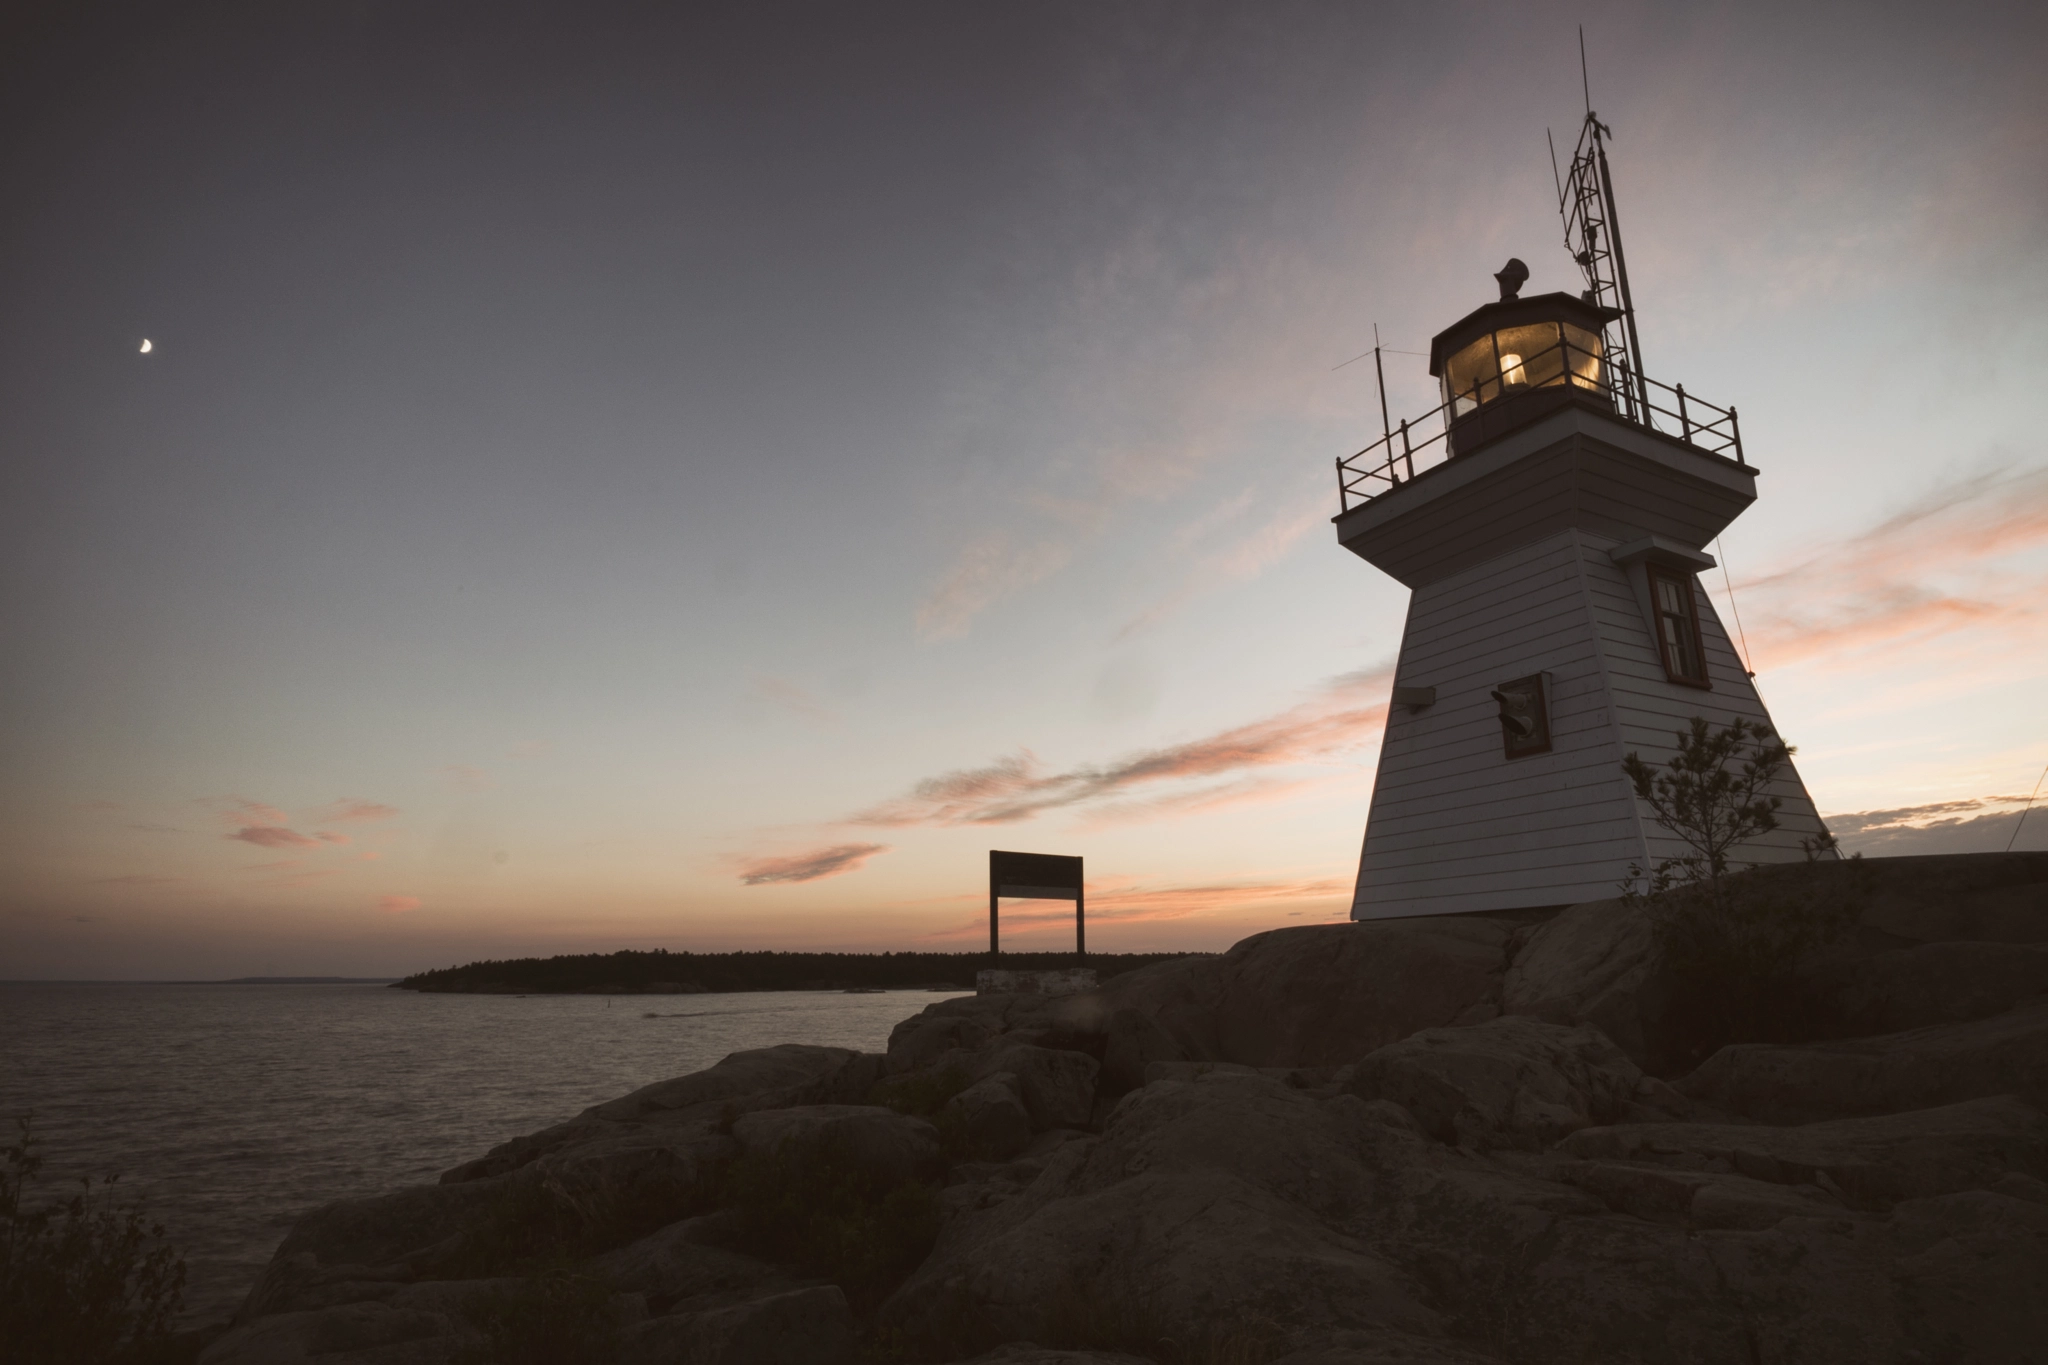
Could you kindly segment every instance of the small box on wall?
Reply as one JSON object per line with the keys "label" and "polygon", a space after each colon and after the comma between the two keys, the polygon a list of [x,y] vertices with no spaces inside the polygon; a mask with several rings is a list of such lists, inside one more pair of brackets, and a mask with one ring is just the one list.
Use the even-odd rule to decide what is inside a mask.
{"label": "small box on wall", "polygon": [[1497,685],[1490,694],[1499,706],[1499,719],[1502,727],[1505,758],[1512,759],[1549,752],[1552,746],[1548,710],[1548,674],[1541,672]]}

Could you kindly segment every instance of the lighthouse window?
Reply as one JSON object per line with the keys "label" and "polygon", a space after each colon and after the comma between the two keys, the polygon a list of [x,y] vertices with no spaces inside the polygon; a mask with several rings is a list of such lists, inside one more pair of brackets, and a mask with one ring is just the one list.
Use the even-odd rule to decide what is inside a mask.
{"label": "lighthouse window", "polygon": [[1694,585],[1690,577],[1661,572],[1652,569],[1649,575],[1662,660],[1669,680],[1695,686],[1708,686],[1695,602]]}

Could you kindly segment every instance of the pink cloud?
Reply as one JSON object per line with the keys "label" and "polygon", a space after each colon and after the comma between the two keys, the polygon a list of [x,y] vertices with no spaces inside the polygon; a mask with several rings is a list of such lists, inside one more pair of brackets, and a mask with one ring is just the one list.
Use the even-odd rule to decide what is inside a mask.
{"label": "pink cloud", "polygon": [[484,770],[469,764],[453,764],[442,767],[442,773],[460,788],[467,790],[479,790],[486,789],[493,785],[491,778]]}
{"label": "pink cloud", "polygon": [[421,899],[414,896],[398,894],[385,894],[378,899],[377,908],[385,913],[404,913],[418,909],[422,903]]}
{"label": "pink cloud", "polygon": [[280,825],[251,825],[244,827],[224,837],[267,848],[317,847],[321,841]]}
{"label": "pink cloud", "polygon": [[[907,796],[882,803],[854,816],[848,823],[881,826],[1002,824],[1025,820],[1043,811],[1121,798],[1137,787],[1235,777],[1250,770],[1323,760],[1375,739],[1385,721],[1391,670],[1377,669],[1343,676],[1327,683],[1316,697],[1274,715],[1189,742],[1141,752],[1105,766],[1083,766],[1057,772],[1048,771],[1028,749],[980,768],[962,769],[923,780]],[[1163,792],[1153,798],[1160,811],[1230,795],[1214,790],[1194,793]]]}
{"label": "pink cloud", "polygon": [[1909,643],[1970,629],[2035,630],[2048,577],[1995,562],[2048,546],[2048,469],[2003,469],[1958,478],[1931,491],[1916,505],[1796,563],[1738,584],[1739,595],[1748,601],[1755,667],[1788,665],[1808,660]]}
{"label": "pink cloud", "polygon": [[873,857],[889,850],[887,845],[863,843],[838,845],[791,856],[753,859],[742,865],[739,878],[746,885],[806,882],[845,874],[857,870]]}

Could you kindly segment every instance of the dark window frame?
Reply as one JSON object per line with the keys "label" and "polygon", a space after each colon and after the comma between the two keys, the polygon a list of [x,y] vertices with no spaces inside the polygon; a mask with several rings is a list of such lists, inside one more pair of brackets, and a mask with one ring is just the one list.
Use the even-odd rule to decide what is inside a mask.
{"label": "dark window frame", "polygon": [[[1499,706],[1498,718],[1502,727],[1503,757],[1509,761],[1552,752],[1553,745],[1549,714],[1549,691],[1546,675],[1541,672],[1500,684],[1490,694]],[[1534,704],[1531,719],[1535,728],[1527,738],[1518,738],[1510,727],[1508,702],[1504,699],[1506,695],[1532,696]]]}
{"label": "dark window frame", "polygon": [[[1651,564],[1646,565],[1654,639],[1667,680],[1675,684],[1712,691],[1700,625],[1699,590],[1694,574]],[[1698,676],[1688,676],[1675,668],[1664,625],[1671,619],[1684,619],[1693,654],[1699,666]],[[1687,614],[1681,618],[1666,610],[1659,592],[1659,580],[1670,583],[1680,591],[1687,603]]]}

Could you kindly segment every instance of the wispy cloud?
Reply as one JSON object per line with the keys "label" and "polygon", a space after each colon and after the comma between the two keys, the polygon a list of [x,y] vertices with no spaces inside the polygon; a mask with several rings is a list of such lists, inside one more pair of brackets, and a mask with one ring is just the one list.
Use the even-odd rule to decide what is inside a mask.
{"label": "wispy cloud", "polygon": [[1849,656],[1868,649],[1910,643],[1974,627],[2035,627],[2048,589],[2048,573],[2010,561],[2048,546],[2048,468],[2018,468],[2008,465],[1957,478],[1934,489],[1910,507],[1863,532],[1737,586],[1749,600],[1756,667],[1787,666],[1812,659]]}
{"label": "wispy cloud", "polygon": [[205,800],[199,803],[212,810],[229,824],[239,826],[286,826],[291,822],[285,812],[274,806],[240,797],[226,797]]}
{"label": "wispy cloud", "polygon": [[952,826],[1015,823],[1049,810],[1112,802],[1142,791],[1166,810],[1225,795],[1214,789],[1171,786],[1237,778],[1251,771],[1324,760],[1374,739],[1384,721],[1391,670],[1382,668],[1345,675],[1330,681],[1311,699],[1279,713],[1196,740],[1137,753],[1111,763],[1050,771],[1027,749],[980,767],[952,771],[920,781],[907,796],[881,803],[854,816],[848,823],[887,827],[922,825]]}
{"label": "wispy cloud", "polygon": [[369,823],[385,821],[399,815],[398,809],[390,805],[358,798],[342,798],[309,817],[309,823],[324,824],[359,822]]}
{"label": "wispy cloud", "polygon": [[1088,903],[1089,917],[1108,920],[1139,921],[1174,919],[1197,914],[1269,908],[1309,902],[1348,909],[1354,887],[1348,878],[1327,877],[1238,882],[1231,881],[1175,886],[1113,886],[1091,893]]}
{"label": "wispy cloud", "polygon": [[1068,563],[1076,547],[1068,539],[1050,538],[1017,546],[1008,534],[997,530],[967,545],[936,588],[915,613],[918,636],[928,642],[965,636],[974,618],[998,599],[1053,575]]}
{"label": "wispy cloud", "polygon": [[280,825],[252,825],[240,828],[224,837],[265,848],[274,849],[318,847],[321,840]]}
{"label": "wispy cloud", "polygon": [[[1305,918],[1312,916],[1340,917],[1349,911],[1353,889],[1350,879],[1335,877],[1303,877],[1154,886],[1126,878],[1088,886],[1086,907],[1089,923],[1137,924],[1175,921],[1203,915],[1248,915]],[[1074,912],[1070,902],[1005,901],[1000,914],[1004,927],[1015,930],[1071,924]],[[966,919],[930,936],[940,940],[977,939],[987,934],[986,918]]]}
{"label": "wispy cloud", "polygon": [[493,782],[489,774],[482,769],[472,765],[459,763],[442,766],[440,773],[461,790],[483,790],[492,786]]}
{"label": "wispy cloud", "polygon": [[889,846],[875,843],[853,843],[831,846],[792,856],[757,858],[743,863],[738,878],[747,885],[808,882],[853,872],[873,857],[888,850]]}
{"label": "wispy cloud", "polygon": [[[1298,499],[1254,527],[1226,534],[1227,525],[1251,506],[1245,494],[1219,504],[1181,528],[1174,539],[1184,553],[1192,554],[1192,562],[1177,575],[1178,582],[1171,591],[1125,623],[1114,636],[1119,642],[1151,629],[1198,595],[1225,583],[1250,581],[1281,560],[1305,534],[1328,520],[1328,491],[1319,487],[1313,496]],[[1220,539],[1223,543],[1212,548],[1197,548],[1207,542]]]}
{"label": "wispy cloud", "polygon": [[[315,829],[309,833],[293,827],[288,815],[279,807],[234,796],[203,802],[233,827],[222,837],[268,850],[295,851],[350,845],[351,835],[331,829]],[[311,824],[376,823],[397,815],[396,808],[355,798],[344,798],[311,814]],[[296,859],[280,864],[260,865],[249,870],[271,876],[272,885],[295,885],[336,874],[334,870],[308,870]]]}
{"label": "wispy cloud", "polygon": [[752,681],[755,692],[764,698],[807,720],[826,726],[836,725],[840,719],[839,715],[816,696],[798,685],[781,678],[768,675],[755,675]]}
{"label": "wispy cloud", "polygon": [[2038,803],[2027,813],[2028,796],[2024,793],[1989,796],[1886,809],[1824,815],[1825,824],[1850,851],[1879,856],[1899,856],[2003,850],[2017,836],[2016,848],[2035,849],[2048,847],[2048,809]]}
{"label": "wispy cloud", "polygon": [[400,894],[386,894],[379,897],[377,907],[380,911],[388,913],[404,913],[418,909],[423,903],[420,897]]}

